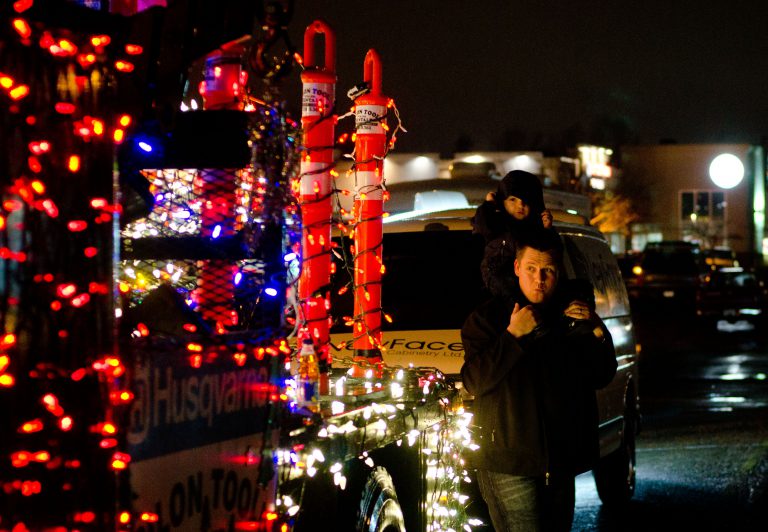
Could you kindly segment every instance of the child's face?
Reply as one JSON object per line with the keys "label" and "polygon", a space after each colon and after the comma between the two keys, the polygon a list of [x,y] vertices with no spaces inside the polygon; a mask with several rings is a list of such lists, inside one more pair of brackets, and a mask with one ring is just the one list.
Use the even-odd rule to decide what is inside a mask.
{"label": "child's face", "polygon": [[522,200],[514,196],[508,196],[504,201],[505,210],[513,217],[518,220],[524,220],[530,215],[530,207]]}

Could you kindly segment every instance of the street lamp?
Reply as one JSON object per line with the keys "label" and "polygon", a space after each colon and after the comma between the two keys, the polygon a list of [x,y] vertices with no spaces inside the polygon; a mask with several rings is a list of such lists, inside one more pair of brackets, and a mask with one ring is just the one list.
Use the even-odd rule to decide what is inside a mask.
{"label": "street lamp", "polygon": [[743,180],[745,172],[744,166],[741,160],[733,154],[727,153],[723,153],[714,158],[710,164],[709,169],[709,175],[714,184],[724,189],[730,189],[738,185]]}

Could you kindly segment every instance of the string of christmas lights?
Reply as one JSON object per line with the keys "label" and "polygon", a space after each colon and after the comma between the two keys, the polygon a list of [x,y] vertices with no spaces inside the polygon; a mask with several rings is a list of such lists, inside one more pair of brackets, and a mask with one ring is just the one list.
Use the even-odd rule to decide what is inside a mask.
{"label": "string of christmas lights", "polygon": [[3,107],[1,140],[10,156],[3,160],[2,207],[0,230],[2,234],[2,325],[4,332],[0,362],[0,426],[9,431],[0,438],[0,500],[0,523],[15,530],[38,529],[48,526],[75,528],[112,527],[119,477],[131,459],[125,452],[120,412],[133,398],[126,383],[126,367],[114,347],[114,307],[112,294],[113,228],[121,208],[113,202],[113,153],[134,123],[130,114],[104,102],[114,99],[118,103],[121,81],[133,71],[133,62],[144,52],[141,46],[128,43],[114,44],[111,35],[96,32],[79,34],[67,28],[51,26],[28,17],[33,1],[7,2],[0,31],[0,99]]}

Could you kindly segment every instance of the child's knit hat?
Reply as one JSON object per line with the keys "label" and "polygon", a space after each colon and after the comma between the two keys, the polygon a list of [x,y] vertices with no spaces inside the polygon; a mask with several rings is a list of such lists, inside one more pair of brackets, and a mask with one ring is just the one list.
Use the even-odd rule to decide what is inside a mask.
{"label": "child's knit hat", "polygon": [[496,196],[497,202],[502,203],[509,196],[514,196],[520,199],[529,206],[533,215],[539,215],[545,208],[543,197],[543,191],[541,183],[538,177],[528,172],[521,170],[513,170],[508,173],[499,184],[498,190]]}

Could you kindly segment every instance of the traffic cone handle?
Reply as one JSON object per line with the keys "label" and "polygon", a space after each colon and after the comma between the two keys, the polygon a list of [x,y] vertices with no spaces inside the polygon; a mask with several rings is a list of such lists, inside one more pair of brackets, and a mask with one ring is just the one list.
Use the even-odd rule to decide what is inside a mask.
{"label": "traffic cone handle", "polygon": [[[304,36],[304,64],[305,68],[319,69],[331,74],[335,74],[335,61],[336,51],[335,35],[332,29],[324,21],[316,20],[307,27]],[[318,34],[322,34],[325,38],[325,63],[323,67],[315,64],[314,44],[315,38]]]}
{"label": "traffic cone handle", "polygon": [[370,88],[370,94],[376,96],[381,95],[382,75],[382,66],[380,57],[375,49],[369,49],[366,55],[364,63],[364,80]]}

